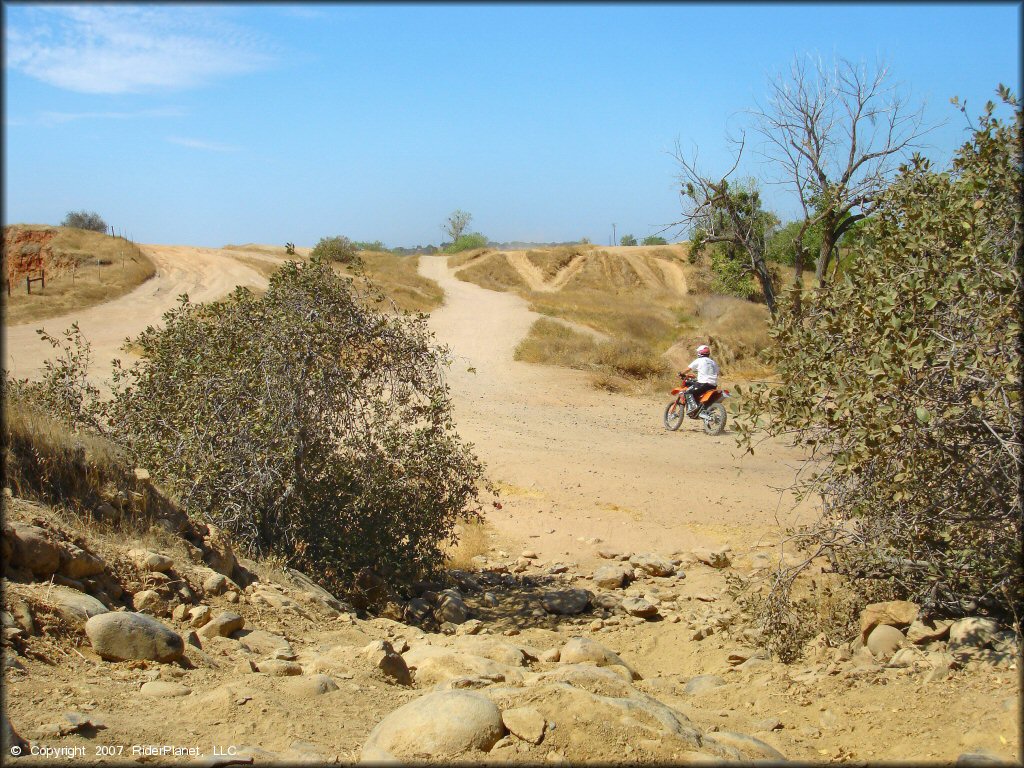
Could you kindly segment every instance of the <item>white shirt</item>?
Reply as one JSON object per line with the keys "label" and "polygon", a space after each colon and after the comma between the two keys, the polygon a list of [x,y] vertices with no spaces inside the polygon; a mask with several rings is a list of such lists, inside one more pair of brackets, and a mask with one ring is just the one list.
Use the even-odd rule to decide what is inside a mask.
{"label": "white shirt", "polygon": [[719,365],[709,357],[699,357],[689,364],[688,369],[692,369],[697,371],[697,382],[701,384],[708,384],[717,385],[719,370]]}

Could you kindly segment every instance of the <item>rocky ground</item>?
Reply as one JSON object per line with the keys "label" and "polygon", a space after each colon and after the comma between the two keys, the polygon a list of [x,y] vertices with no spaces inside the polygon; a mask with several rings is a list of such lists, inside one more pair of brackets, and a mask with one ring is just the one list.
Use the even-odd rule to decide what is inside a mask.
{"label": "rocky ground", "polygon": [[737,760],[868,761],[893,760],[1014,760],[1019,753],[1016,646],[1012,634],[982,618],[924,624],[912,603],[870,606],[861,616],[861,635],[838,647],[812,640],[802,660],[789,666],[767,658],[742,596],[761,590],[772,557],[762,552],[699,548],[684,552],[627,552],[599,539],[578,542],[587,563],[543,561],[532,551],[511,552],[492,536],[471,569],[451,570],[443,583],[419,583],[373,616],[337,599],[296,571],[236,558],[221,532],[177,518],[120,526],[78,519],[20,499],[5,498],[3,652],[7,712],[26,763],[76,760],[197,763],[403,760],[681,762]]}

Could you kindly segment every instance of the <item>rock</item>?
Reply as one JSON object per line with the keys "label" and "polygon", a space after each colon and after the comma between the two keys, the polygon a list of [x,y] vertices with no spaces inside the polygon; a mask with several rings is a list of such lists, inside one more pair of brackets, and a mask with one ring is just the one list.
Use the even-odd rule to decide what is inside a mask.
{"label": "rock", "polygon": [[590,604],[592,597],[592,593],[583,589],[570,589],[566,590],[545,592],[541,597],[541,604],[546,612],[561,615],[575,615],[583,612]]}
{"label": "rock", "polygon": [[757,721],[751,724],[753,729],[759,731],[771,731],[783,729],[783,723],[777,718],[768,718],[766,719]]}
{"label": "rock", "polygon": [[371,643],[363,648],[363,653],[369,661],[389,678],[401,685],[412,686],[412,676],[404,658],[396,652],[389,641],[379,640]]}
{"label": "rock", "polygon": [[993,765],[1005,765],[1006,761],[995,755],[985,752],[971,752],[959,754],[955,763],[956,766]]}
{"label": "rock", "polygon": [[659,577],[669,576],[675,573],[676,567],[672,562],[664,558],[654,554],[634,554],[629,558],[629,562],[634,568],[638,568],[648,574]]}
{"label": "rock", "polygon": [[992,619],[969,617],[954,622],[950,627],[947,648],[951,653],[971,648],[979,649],[991,646],[999,632],[999,625]]}
{"label": "rock", "polygon": [[547,722],[538,710],[532,707],[517,707],[506,710],[501,713],[502,722],[510,733],[533,744],[539,744],[543,738]]}
{"label": "rock", "polygon": [[607,589],[615,589],[620,588],[632,578],[632,569],[627,565],[620,563],[603,565],[595,570],[592,577],[595,586]]}
{"label": "rock", "polygon": [[629,559],[630,554],[616,547],[610,545],[606,545],[598,549],[597,553],[601,558],[605,559],[622,561]]}
{"label": "rock", "polygon": [[615,610],[621,603],[621,598],[613,594],[603,593],[593,597],[591,601],[594,606],[609,611]]}
{"label": "rock", "polygon": [[143,684],[140,691],[143,696],[158,698],[168,698],[186,696],[190,694],[191,690],[185,686],[177,683],[160,680],[154,680]]}
{"label": "rock", "polygon": [[869,604],[862,612],[860,618],[861,638],[865,643],[873,629],[880,624],[896,627],[905,627],[911,625],[917,617],[920,608],[917,604],[907,601],[889,601],[880,603]]}
{"label": "rock", "polygon": [[171,613],[171,618],[176,621],[184,621],[189,610],[189,606],[182,604],[178,604],[173,609]]}
{"label": "rock", "polygon": [[534,560],[538,558],[537,552],[530,550],[524,550],[521,554],[522,558],[530,560]]}
{"label": "rock", "polygon": [[100,574],[105,570],[106,565],[103,560],[83,549],[74,545],[66,545],[61,553],[61,560],[60,573],[68,578],[79,579]]}
{"label": "rock", "polygon": [[263,656],[269,656],[280,659],[293,660],[296,656],[291,644],[283,637],[261,630],[246,630],[242,629],[234,633],[233,637],[238,640],[242,648],[251,653]]}
{"label": "rock", "polygon": [[399,708],[383,719],[372,731],[363,746],[361,758],[363,762],[399,761],[416,758],[443,759],[459,757],[475,751],[487,752],[506,734],[501,715],[496,705],[483,695],[471,691],[456,690],[430,693]]}
{"label": "rock", "polygon": [[11,525],[12,539],[12,564],[19,565],[29,570],[37,577],[48,577],[56,573],[61,563],[61,548],[56,542],[52,541],[50,533],[45,528],[18,522]]}
{"label": "rock", "polygon": [[433,614],[436,621],[440,624],[447,622],[457,625],[461,624],[467,621],[468,615],[468,608],[460,596],[450,595],[444,595],[441,599],[439,606],[435,609]]}
{"label": "rock", "polygon": [[909,641],[918,645],[925,644],[942,639],[948,636],[949,630],[954,621],[950,620],[938,620],[927,622],[917,619],[909,626],[906,636]]}
{"label": "rock", "polygon": [[744,757],[756,759],[766,759],[772,761],[786,761],[785,756],[777,750],[761,740],[751,736],[724,730],[705,734],[705,740],[715,744],[731,747],[739,751]]}
{"label": "rock", "polygon": [[213,570],[230,577],[237,565],[237,561],[233,552],[229,536],[214,525],[207,524],[209,535],[202,540],[206,547],[203,557],[205,561]]}
{"label": "rock", "polygon": [[454,645],[455,650],[471,653],[513,667],[525,666],[527,662],[527,655],[522,648],[507,642],[485,636],[463,636],[456,639]]}
{"label": "rock", "polygon": [[149,550],[137,549],[130,549],[128,555],[132,561],[140,571],[165,572],[169,571],[173,566],[173,560],[166,556]]}
{"label": "rock", "polygon": [[244,619],[240,615],[230,612],[222,612],[201,627],[197,632],[201,637],[209,639],[216,637],[229,637],[240,630],[244,627]]}
{"label": "rock", "polygon": [[639,675],[618,655],[600,643],[590,638],[573,637],[560,649],[559,663],[566,664],[592,663],[600,667],[607,666],[620,666],[628,672],[631,680],[639,679]]}
{"label": "rock", "polygon": [[627,597],[622,600],[621,605],[622,609],[630,615],[646,619],[652,618],[658,615],[658,608],[645,599],[641,598],[637,598]]}
{"label": "rock", "polygon": [[107,613],[109,609],[103,603],[91,596],[70,588],[55,586],[47,589],[47,600],[61,617],[71,625],[81,628],[92,617]]}
{"label": "rock", "polygon": [[705,674],[696,676],[690,679],[684,687],[684,692],[689,695],[699,695],[718,687],[726,684],[726,682],[721,676],[710,674]]}
{"label": "rock", "polygon": [[330,676],[321,673],[308,676],[293,677],[285,682],[283,688],[294,696],[309,697],[324,695],[339,690],[339,686]]}
{"label": "rock", "polygon": [[165,616],[168,611],[168,603],[155,590],[143,590],[136,593],[133,597],[133,605],[136,611],[142,613],[146,613],[155,616]]}
{"label": "rock", "polygon": [[500,604],[498,599],[496,595],[492,592],[484,592],[483,601],[484,605],[492,608],[496,607]]}
{"label": "rock", "polygon": [[273,676],[277,676],[281,677],[302,675],[302,667],[296,662],[277,659],[268,659],[257,663],[257,668],[259,672]]}
{"label": "rock", "polygon": [[227,577],[220,573],[215,572],[211,572],[204,580],[202,587],[205,594],[212,596],[217,596],[222,594],[228,590],[230,581]]}
{"label": "rock", "polygon": [[210,607],[205,605],[199,605],[188,610],[187,614],[189,626],[195,629],[200,628],[209,622],[212,615],[212,611]]}
{"label": "rock", "polygon": [[692,549],[692,555],[700,562],[715,568],[727,568],[730,564],[730,560],[728,556],[728,548],[721,548],[711,549],[703,547]]}
{"label": "rock", "polygon": [[556,648],[552,648],[541,653],[539,659],[541,662],[552,663],[560,662],[560,649]]}
{"label": "rock", "polygon": [[458,627],[456,634],[460,636],[470,635],[474,635],[480,632],[483,627],[483,622],[477,619],[470,619]]}
{"label": "rock", "polygon": [[892,626],[885,624],[877,624],[867,638],[866,646],[875,658],[889,658],[899,649],[905,645],[906,639],[901,631]]}
{"label": "rock", "polygon": [[108,612],[89,618],[85,625],[85,631],[96,653],[104,659],[115,661],[123,661],[140,659],[170,662],[180,659],[184,649],[184,643],[181,637],[157,620],[143,614],[126,612]]}
{"label": "rock", "polygon": [[903,648],[896,651],[886,666],[894,668],[911,668],[917,663],[924,663],[924,657],[920,650],[913,648]]}

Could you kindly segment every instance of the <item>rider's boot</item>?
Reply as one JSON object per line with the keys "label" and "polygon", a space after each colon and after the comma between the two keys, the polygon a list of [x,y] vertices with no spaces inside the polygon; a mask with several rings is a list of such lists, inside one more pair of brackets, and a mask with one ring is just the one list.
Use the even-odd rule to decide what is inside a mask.
{"label": "rider's boot", "polygon": [[687,406],[687,414],[692,415],[697,409],[698,405],[695,397],[689,392],[685,393],[685,398]]}

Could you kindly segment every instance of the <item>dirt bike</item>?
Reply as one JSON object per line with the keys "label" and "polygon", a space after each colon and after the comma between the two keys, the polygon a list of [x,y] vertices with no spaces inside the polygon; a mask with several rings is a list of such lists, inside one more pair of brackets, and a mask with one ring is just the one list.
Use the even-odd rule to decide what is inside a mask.
{"label": "dirt bike", "polygon": [[696,384],[696,379],[679,373],[684,385],[672,389],[671,394],[675,397],[666,407],[663,417],[665,428],[672,431],[678,430],[687,414],[692,419],[700,419],[703,423],[703,428],[706,433],[713,436],[720,435],[724,430],[727,418],[723,400],[731,396],[728,390],[716,388],[707,391],[700,396],[697,409],[691,414],[687,413],[687,405],[686,394],[690,387]]}

